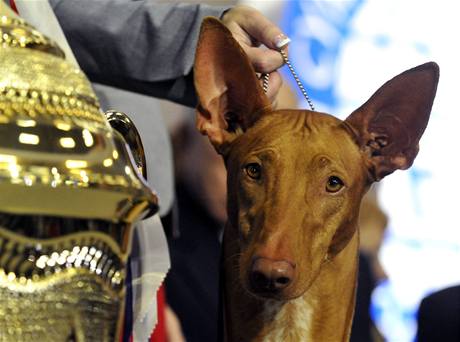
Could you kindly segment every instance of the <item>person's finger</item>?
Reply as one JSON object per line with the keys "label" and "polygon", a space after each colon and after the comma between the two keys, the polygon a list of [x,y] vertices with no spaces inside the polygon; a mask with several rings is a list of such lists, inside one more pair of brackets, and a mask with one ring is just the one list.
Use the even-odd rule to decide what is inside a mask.
{"label": "person's finger", "polygon": [[265,73],[269,73],[274,71],[281,67],[285,63],[279,51],[268,49],[264,49],[252,47],[245,46],[241,46],[248,56],[256,72]]}
{"label": "person's finger", "polygon": [[249,35],[269,48],[278,50],[284,42],[284,46],[289,41],[280,28],[258,11],[252,8],[246,7],[244,9],[246,15],[240,15],[236,18],[235,18],[238,23]]}
{"label": "person's finger", "polygon": [[[257,72],[268,73],[273,71],[282,66],[284,62],[282,57],[278,50],[282,48],[287,53],[287,46],[290,41],[288,37],[284,35],[280,28],[255,9],[247,6],[236,6],[223,16],[222,20],[232,33],[234,37],[240,44],[248,56],[252,64]],[[264,44],[268,49],[255,48],[261,43]]]}

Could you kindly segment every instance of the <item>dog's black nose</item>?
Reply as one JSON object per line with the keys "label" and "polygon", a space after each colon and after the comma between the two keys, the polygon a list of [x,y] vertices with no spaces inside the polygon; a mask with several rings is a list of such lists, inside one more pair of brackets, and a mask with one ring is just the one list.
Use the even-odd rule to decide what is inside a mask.
{"label": "dog's black nose", "polygon": [[271,260],[266,258],[258,257],[253,263],[250,275],[250,283],[253,291],[256,293],[277,292],[287,287],[292,282],[294,275],[294,267],[290,262],[282,260]]}

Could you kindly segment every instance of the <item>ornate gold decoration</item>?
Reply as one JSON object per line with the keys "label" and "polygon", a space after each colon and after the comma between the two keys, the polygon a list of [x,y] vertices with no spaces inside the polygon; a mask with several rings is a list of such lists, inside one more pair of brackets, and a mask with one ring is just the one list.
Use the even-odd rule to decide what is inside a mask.
{"label": "ornate gold decoration", "polygon": [[2,15],[0,18],[0,44],[4,46],[15,47],[31,47],[37,50],[41,50],[45,52],[53,54],[59,57],[65,57],[64,52],[52,41],[23,20],[19,18],[14,18]]}
{"label": "ornate gold decoration", "polygon": [[[12,229],[0,228],[0,242],[2,249],[0,260],[0,334],[1,341],[67,341],[73,338],[80,341],[113,341],[116,337],[118,320],[122,318],[119,311],[123,308],[125,268],[126,259],[115,241],[100,231],[79,231],[54,238],[38,239],[29,238],[11,231],[15,229],[36,232],[35,226],[21,228],[20,222],[42,224],[50,229],[54,226],[42,218],[11,216],[7,221],[8,215],[2,215],[2,220],[14,224],[8,228]],[[88,228],[89,221],[81,220],[77,229]],[[104,222],[99,222],[102,231],[109,225]],[[63,226],[71,221],[61,219]],[[95,229],[99,228],[97,222],[92,222]],[[120,231],[120,227],[114,225],[113,229]],[[53,236],[44,230],[44,236]],[[56,218],[48,220],[57,222]]]}
{"label": "ornate gold decoration", "polygon": [[[63,59],[64,55],[57,45],[22,20],[3,16],[0,20],[0,194],[0,313],[0,341],[66,341],[71,340],[118,341],[122,326],[124,307],[126,265],[130,247],[133,222],[157,209],[158,201],[141,176],[122,135],[110,126],[100,108],[96,97],[85,75]],[[138,139],[133,135],[128,140]],[[142,152],[136,144],[135,149]]]}

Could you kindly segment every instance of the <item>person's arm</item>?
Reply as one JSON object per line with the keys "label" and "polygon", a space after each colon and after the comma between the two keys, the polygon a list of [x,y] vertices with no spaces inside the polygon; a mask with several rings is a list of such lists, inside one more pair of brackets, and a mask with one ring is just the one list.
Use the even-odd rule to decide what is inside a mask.
{"label": "person's arm", "polygon": [[[278,27],[253,8],[244,6],[236,6],[230,9],[200,4],[160,4],[147,0],[132,1],[128,0],[50,0],[51,4],[81,67],[92,81],[114,86],[141,93],[167,99],[190,106],[196,106],[196,99],[191,72],[193,64],[196,45],[202,20],[206,16],[219,16],[247,53],[256,71],[271,74],[267,96],[273,101],[281,85],[281,76],[275,71],[284,63],[280,55],[275,49],[278,42],[286,38]],[[259,44],[265,45],[271,49],[258,49]]]}
{"label": "person's arm", "polygon": [[226,8],[222,7],[213,7],[200,4],[159,4],[152,1],[136,1],[82,0],[78,1],[60,0],[50,0],[51,4],[73,51],[81,67],[92,81],[127,89],[193,106],[195,99],[190,77],[184,77],[190,74],[193,64],[195,48],[201,22],[204,17],[209,15],[220,17]]}

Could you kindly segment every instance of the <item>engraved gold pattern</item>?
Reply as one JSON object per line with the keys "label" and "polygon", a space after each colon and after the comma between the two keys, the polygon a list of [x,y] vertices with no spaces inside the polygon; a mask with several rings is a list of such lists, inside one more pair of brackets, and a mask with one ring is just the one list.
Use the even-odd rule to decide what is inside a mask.
{"label": "engraved gold pattern", "polygon": [[125,272],[128,253],[120,249],[120,243],[123,239],[123,232],[129,231],[117,225],[101,221],[81,220],[46,217],[35,217],[1,214],[0,219],[0,325],[0,341],[29,341],[33,339],[43,341],[68,341],[72,340],[91,341],[113,341],[119,330],[118,323],[122,317],[120,313],[123,308]]}
{"label": "engraved gold pattern", "polygon": [[71,268],[56,275],[50,276],[38,286],[37,282],[33,281],[21,286],[27,290],[19,291],[3,284],[14,283],[8,278],[12,278],[0,269],[0,341],[112,341],[116,340],[119,311],[123,306],[121,297],[115,298],[111,295],[106,286],[100,282],[88,270]]}
{"label": "engraved gold pattern", "polygon": [[12,18],[5,16],[0,16],[0,45],[11,47],[23,47],[21,48],[30,47],[37,50],[41,50],[59,57],[65,57],[64,52],[52,41],[23,20],[19,18]]}
{"label": "engraved gold pattern", "polygon": [[34,118],[38,115],[51,116],[74,116],[98,122],[104,122],[104,117],[99,108],[98,103],[88,81],[82,72],[60,58],[38,51],[31,52],[26,49],[10,48],[2,48],[0,52],[0,94],[2,102],[2,114],[10,118],[19,115]]}

